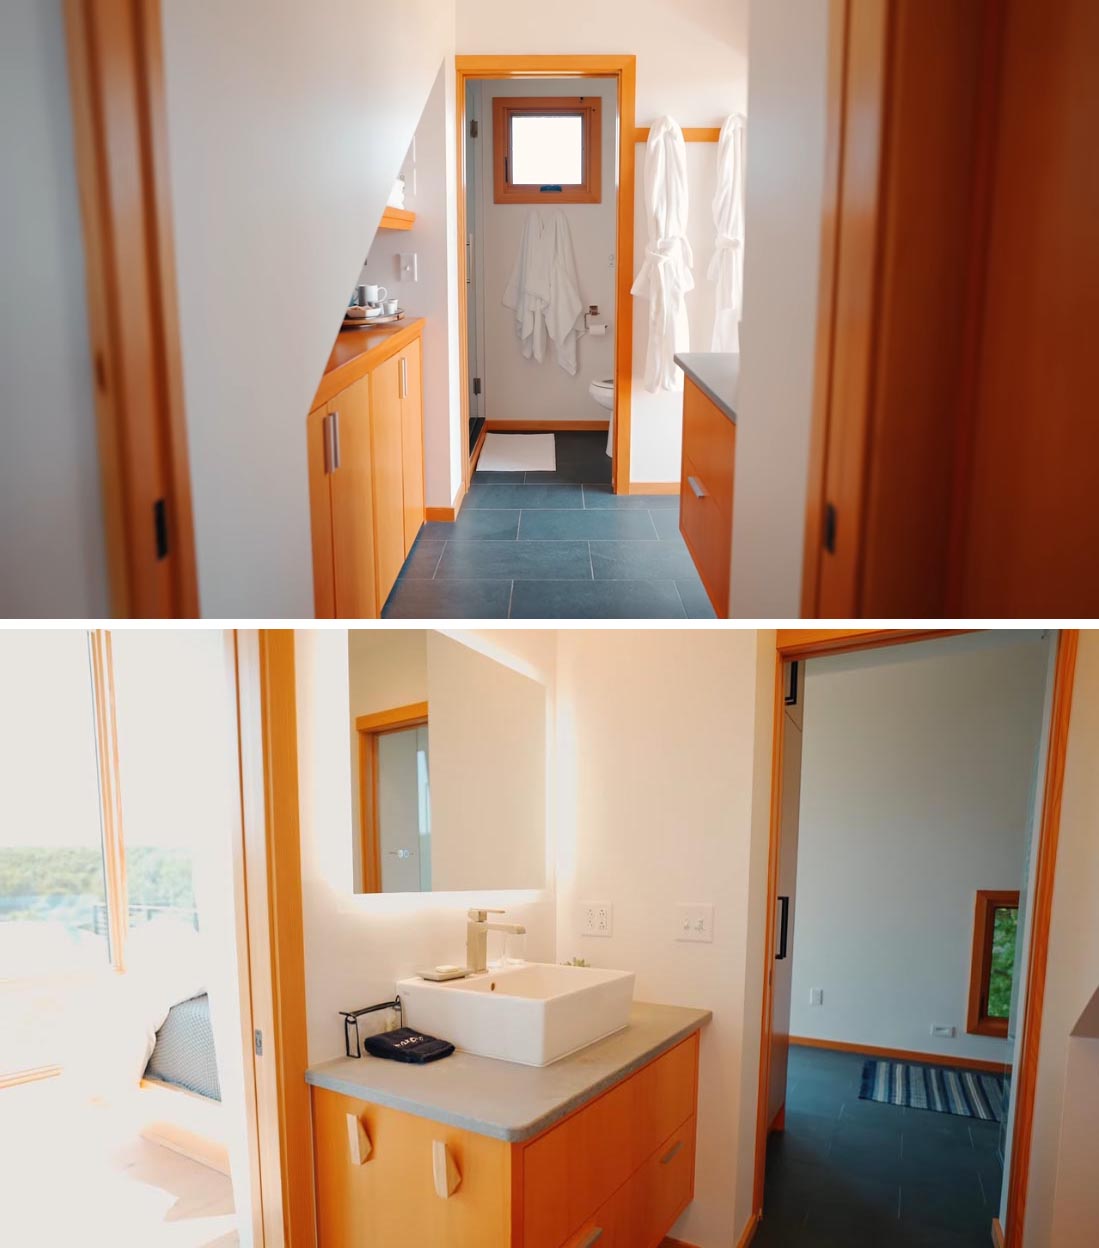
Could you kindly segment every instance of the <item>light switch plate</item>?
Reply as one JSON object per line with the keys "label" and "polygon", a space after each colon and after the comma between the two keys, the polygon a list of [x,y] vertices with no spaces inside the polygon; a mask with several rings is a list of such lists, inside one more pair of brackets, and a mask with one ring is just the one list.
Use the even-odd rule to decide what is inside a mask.
{"label": "light switch plate", "polygon": [[810,1006],[821,1006],[823,1002],[823,988],[810,988],[810,997],[809,1002]]}
{"label": "light switch plate", "polygon": [[932,1023],[930,1029],[930,1033],[933,1037],[942,1038],[954,1038],[956,1035],[956,1027],[952,1025],[938,1024]]}
{"label": "light switch plate", "polygon": [[587,936],[610,937],[613,931],[613,905],[608,902],[581,902],[580,907],[580,933]]}
{"label": "light switch plate", "polygon": [[399,253],[399,275],[401,280],[414,282],[418,281],[418,258],[417,253]]}
{"label": "light switch plate", "polygon": [[713,905],[708,903],[680,903],[676,908],[676,939],[680,941],[705,942],[713,942]]}

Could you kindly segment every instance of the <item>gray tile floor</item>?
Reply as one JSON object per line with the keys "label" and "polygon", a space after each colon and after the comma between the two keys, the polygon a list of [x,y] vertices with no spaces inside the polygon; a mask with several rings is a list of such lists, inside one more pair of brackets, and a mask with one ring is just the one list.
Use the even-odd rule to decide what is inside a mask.
{"label": "gray tile floor", "polygon": [[785,1132],[772,1134],[768,1142],[764,1219],[752,1242],[755,1248],[988,1248],[1002,1181],[997,1125],[949,1115],[859,1100],[863,1056],[795,1046],[790,1051]]}
{"label": "gray tile floor", "polygon": [[425,523],[382,612],[384,618],[714,618],[714,613],[678,529],[677,495],[613,495],[610,485],[610,461],[605,452],[605,433],[557,433],[555,472],[476,473],[456,523]]}

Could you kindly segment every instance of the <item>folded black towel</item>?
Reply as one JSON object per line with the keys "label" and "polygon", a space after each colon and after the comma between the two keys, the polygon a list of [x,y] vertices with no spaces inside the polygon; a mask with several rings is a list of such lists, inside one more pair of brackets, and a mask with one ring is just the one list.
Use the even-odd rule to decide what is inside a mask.
{"label": "folded black towel", "polygon": [[400,1028],[395,1030],[370,1036],[365,1039],[364,1048],[373,1056],[409,1063],[422,1064],[444,1058],[454,1052],[454,1045],[449,1042],[430,1037],[409,1028]]}

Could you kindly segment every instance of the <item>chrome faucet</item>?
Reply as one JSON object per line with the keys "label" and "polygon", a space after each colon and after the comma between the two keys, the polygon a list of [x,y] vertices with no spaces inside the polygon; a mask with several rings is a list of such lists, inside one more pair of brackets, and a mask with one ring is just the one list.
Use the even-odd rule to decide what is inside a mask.
{"label": "chrome faucet", "polygon": [[487,971],[487,932],[492,931],[500,931],[511,934],[523,935],[527,932],[523,925],[490,922],[486,919],[489,914],[502,914],[506,912],[502,909],[472,908],[467,911],[467,970],[471,973]]}

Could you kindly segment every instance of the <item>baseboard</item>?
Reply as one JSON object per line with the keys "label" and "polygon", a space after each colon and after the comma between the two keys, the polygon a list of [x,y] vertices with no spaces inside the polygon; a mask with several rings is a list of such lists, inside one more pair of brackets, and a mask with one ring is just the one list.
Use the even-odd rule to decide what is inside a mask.
{"label": "baseboard", "polygon": [[452,522],[456,520],[458,514],[465,495],[465,483],[461,482],[451,507],[425,507],[425,522]]}
{"label": "baseboard", "polygon": [[889,1058],[895,1060],[924,1063],[999,1074],[1011,1070],[1011,1065],[986,1060],[917,1051],[904,1050],[832,1040],[790,1036],[789,1044],[838,1051],[864,1054],[868,1056]]}
{"label": "baseboard", "polygon": [[660,1248],[696,1248],[696,1246],[684,1241],[670,1237],[666,1237],[661,1241]]}
{"label": "baseboard", "polygon": [[991,1237],[994,1248],[1004,1248],[1005,1240],[1004,1233],[1000,1222],[998,1218],[992,1219]]}
{"label": "baseboard", "polygon": [[663,495],[678,495],[681,491],[680,482],[655,482],[645,483],[630,481],[627,492],[630,494]]}
{"label": "baseboard", "polygon": [[750,1218],[737,1243],[736,1248],[747,1248],[753,1239],[761,1220],[761,1215],[757,1213],[753,1213]]}
{"label": "baseboard", "polygon": [[609,427],[609,420],[566,420],[544,421],[502,420],[488,419],[484,427],[485,430],[493,432],[534,432],[607,431]]}

